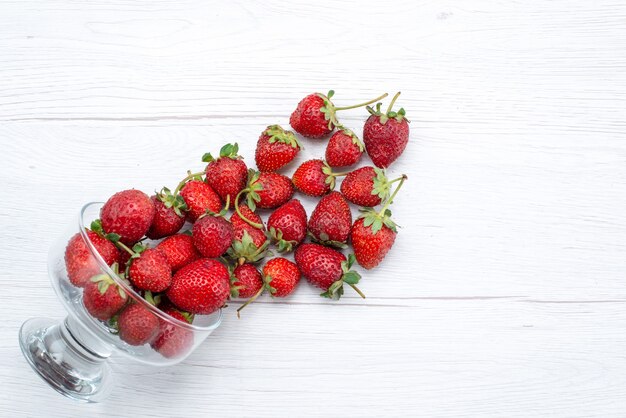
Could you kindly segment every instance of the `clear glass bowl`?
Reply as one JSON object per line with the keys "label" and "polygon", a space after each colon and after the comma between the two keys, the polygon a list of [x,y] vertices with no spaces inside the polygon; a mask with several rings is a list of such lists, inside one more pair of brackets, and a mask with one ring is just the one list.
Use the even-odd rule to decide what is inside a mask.
{"label": "clear glass bowl", "polygon": [[[140,362],[155,366],[168,366],[182,361],[220,325],[222,316],[221,309],[209,315],[196,315],[192,324],[174,318],[149,303],[113,272],[100,255],[89,238],[86,229],[92,221],[98,218],[103,202],[87,203],[80,211],[77,223],[73,222],[52,245],[48,257],[48,270],[52,285],[69,314],[63,321],[57,321],[46,318],[31,318],[22,325],[19,335],[20,346],[25,357],[34,370],[57,391],[70,398],[87,402],[100,402],[109,395],[114,385],[107,359],[114,353],[119,353]],[[105,274],[112,278],[127,296],[127,304],[133,303],[140,304],[158,319],[159,327],[146,344],[136,346],[126,343],[109,324],[92,317],[83,304],[83,289],[72,284],[69,279],[64,256],[67,244],[78,231],[87,249],[84,264],[90,276]]]}

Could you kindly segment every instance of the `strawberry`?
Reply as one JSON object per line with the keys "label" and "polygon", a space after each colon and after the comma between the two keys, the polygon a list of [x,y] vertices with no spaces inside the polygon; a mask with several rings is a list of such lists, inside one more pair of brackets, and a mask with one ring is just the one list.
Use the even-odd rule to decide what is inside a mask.
{"label": "strawberry", "polygon": [[224,254],[232,244],[234,237],[233,225],[221,216],[208,215],[208,214],[199,218],[193,226],[193,242],[198,251],[205,257],[214,258],[218,257]]}
{"label": "strawberry", "polygon": [[[81,234],[77,232],[70,240],[65,250],[65,254],[64,259],[69,280],[74,286],[83,287],[89,282],[89,279],[100,272],[100,267],[96,259],[92,254]],[[119,261],[120,253],[113,243],[92,230],[86,229],[87,237],[105,262],[109,266]]]}
{"label": "strawberry", "polygon": [[222,147],[220,151],[219,158],[215,159],[210,153],[206,153],[203,157],[203,161],[208,163],[206,170],[206,182],[220,197],[224,201],[233,202],[235,197],[240,191],[246,187],[248,169],[241,156],[238,155],[238,143],[233,144],[227,144]]}
{"label": "strawberry", "polygon": [[162,311],[173,318],[169,321],[159,318],[159,328],[157,336],[151,343],[152,347],[163,356],[168,358],[181,357],[190,352],[193,345],[194,336],[192,330],[183,328],[180,324],[175,324],[175,320],[185,323],[191,324],[193,316],[185,312],[182,312],[171,305],[165,303],[158,306]]}
{"label": "strawberry", "polygon": [[191,263],[177,271],[172,280],[172,283],[166,294],[169,299],[176,307],[195,314],[209,314],[217,310],[223,306],[230,293],[230,275],[227,269],[218,261],[206,258],[202,258]]}
{"label": "strawberry", "polygon": [[84,286],[83,299],[83,303],[87,311],[94,317],[104,321],[108,320],[121,310],[128,300],[126,293],[121,289],[111,277],[106,274],[100,274],[91,278],[89,282]]}
{"label": "strawberry", "polygon": [[292,181],[296,189],[307,195],[317,197],[325,195],[335,188],[335,178],[339,176],[345,175],[345,173],[333,173],[331,168],[323,160],[313,159],[304,162],[297,168],[292,177]]}
{"label": "strawberry", "polygon": [[194,244],[192,236],[183,233],[171,236],[160,242],[155,248],[164,254],[172,271],[175,272],[184,266],[196,260],[201,257]]}
{"label": "strawberry", "polygon": [[167,201],[162,200],[159,196],[165,193],[166,188],[164,188],[161,193],[150,198],[154,204],[155,210],[155,216],[150,228],[147,233],[148,238],[156,240],[176,233],[181,229],[185,222],[185,215],[183,211],[186,206],[183,201],[179,207],[168,206]]}
{"label": "strawberry", "polygon": [[377,266],[384,258],[393,245],[397,234],[396,224],[390,219],[391,213],[388,208],[407,176],[403,176],[394,192],[379,212],[377,212],[372,209],[364,209],[360,218],[356,220],[352,227],[351,234],[351,239],[354,252],[356,259],[361,266],[367,269],[371,269]]}
{"label": "strawberry", "polygon": [[263,281],[260,273],[255,266],[249,263],[245,263],[237,266],[234,270],[231,276],[231,298],[250,298],[263,287]]}
{"label": "strawberry", "polygon": [[[240,194],[247,193],[246,202],[249,208],[254,212],[257,207],[265,209],[273,209],[285,203],[293,196],[294,190],[290,179],[283,175],[272,172],[258,172],[253,170],[249,170],[248,185]],[[255,227],[254,223],[241,214],[238,208],[239,194],[235,200],[235,208],[243,220]]]}
{"label": "strawberry", "polygon": [[329,134],[337,127],[341,126],[336,117],[337,111],[355,108],[367,105],[375,102],[387,96],[386,94],[368,102],[352,106],[344,107],[336,107],[330,100],[334,94],[334,90],[330,90],[326,96],[320,93],[310,94],[300,101],[290,117],[290,124],[295,131],[308,138],[322,138]]}
{"label": "strawberry", "polygon": [[284,130],[280,125],[270,125],[261,135],[258,140],[255,155],[256,164],[260,172],[272,172],[278,170],[286,165],[294,159],[302,147],[293,132]]}
{"label": "strawberry", "polygon": [[352,216],[350,208],[347,202],[339,192],[335,191],[321,198],[311,215],[308,225],[308,229],[311,236],[314,240],[327,245],[345,247],[349,236],[352,223]]}
{"label": "strawberry", "polygon": [[164,253],[155,248],[144,249],[141,245],[137,244],[133,249],[135,252],[131,258],[129,270],[129,278],[131,282],[136,288],[153,292],[160,292],[164,291],[170,286],[172,278],[172,271],[167,258]]}
{"label": "strawberry", "polygon": [[391,110],[400,93],[399,91],[392,100],[387,110],[384,114],[380,111],[381,103],[378,103],[375,110],[370,107],[366,108],[371,115],[366,121],[363,130],[363,138],[366,150],[374,165],[380,168],[384,168],[390,166],[403,152],[408,142],[409,136],[409,122],[405,115],[405,110],[402,108],[396,112]]}
{"label": "strawberry", "polygon": [[325,159],[330,167],[336,167],[349,166],[358,163],[364,151],[364,145],[351,130],[344,128],[339,128],[331,137],[327,145],[325,153]]}
{"label": "strawberry", "polygon": [[238,317],[241,310],[258,298],[264,291],[268,291],[272,296],[281,297],[286,297],[294,291],[300,279],[300,272],[296,264],[284,258],[279,258],[270,259],[263,267],[263,286],[237,310]]}
{"label": "strawberry", "polygon": [[307,217],[306,211],[298,199],[292,199],[275,210],[268,219],[268,226],[271,238],[276,242],[279,252],[290,251],[304,240],[306,235]]}
{"label": "strawberry", "polygon": [[341,185],[341,191],[345,198],[356,205],[367,207],[371,207],[379,205],[384,200],[386,200],[389,195],[391,184],[402,179],[400,177],[391,181],[388,180],[383,169],[368,166],[364,166],[347,174]]}
{"label": "strawberry", "polygon": [[194,179],[184,184],[180,191],[180,194],[183,198],[186,204],[188,210],[187,215],[191,222],[195,222],[201,215],[205,214],[207,210],[216,213],[220,211],[222,207],[222,202],[219,195],[208,185],[202,181],[197,179]]}
{"label": "strawberry", "polygon": [[234,239],[228,253],[232,258],[241,262],[247,261],[250,262],[255,262],[266,256],[266,249],[269,243],[266,236],[265,227],[260,216],[249,209],[246,205],[238,206],[239,211],[244,217],[255,226],[253,226],[247,222],[235,211],[230,218],[234,233]]}
{"label": "strawberry", "polygon": [[321,296],[335,299],[339,299],[344,293],[343,284],[347,284],[354,288],[361,297],[366,298],[356,286],[361,277],[359,273],[350,270],[355,260],[354,255],[350,254],[348,259],[339,251],[317,244],[306,243],[297,248],[294,255],[297,264],[304,277],[312,284],[324,290]]}
{"label": "strawberry", "polygon": [[147,195],[139,190],[132,189],[119,192],[110,197],[101,209],[100,214],[102,227],[106,233],[111,233],[119,235],[119,240],[126,244],[133,244],[142,238],[149,229],[153,221],[155,214],[155,208],[153,203]]}
{"label": "strawberry", "polygon": [[119,332],[119,337],[128,344],[135,346],[141,346],[151,341],[156,335],[159,329],[159,321],[155,315],[139,303],[135,303],[126,307],[119,316],[117,321]]}

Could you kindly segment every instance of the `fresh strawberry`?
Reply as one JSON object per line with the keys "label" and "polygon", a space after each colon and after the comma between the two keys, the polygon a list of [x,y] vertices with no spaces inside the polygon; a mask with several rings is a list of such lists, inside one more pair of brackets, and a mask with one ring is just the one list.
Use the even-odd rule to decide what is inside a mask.
{"label": "fresh strawberry", "polygon": [[339,128],[331,137],[327,145],[325,153],[325,159],[330,167],[340,167],[353,165],[359,162],[364,151],[364,145],[354,133],[353,131],[345,128]]}
{"label": "fresh strawberry", "polygon": [[[285,203],[293,196],[294,190],[290,179],[283,175],[272,172],[258,172],[253,170],[249,170],[249,175],[248,186],[241,193],[247,193],[246,202],[249,208],[254,212],[257,207],[265,209],[273,209]],[[243,220],[254,226],[254,223],[248,220],[238,211]],[[235,208],[238,208],[239,197],[236,197]]]}
{"label": "fresh strawberry", "polygon": [[248,208],[247,205],[238,206],[240,214],[256,226],[253,226],[247,222],[235,211],[230,218],[234,233],[234,239],[228,253],[235,260],[252,262],[256,262],[265,256],[267,247],[269,243],[266,234],[263,222],[260,216]]}
{"label": "fresh strawberry", "polygon": [[[167,258],[164,253],[155,248],[144,249],[139,253],[136,252],[131,258],[129,270],[129,278],[131,282],[136,288],[153,292],[160,292],[164,291],[170,286],[172,278],[172,271]],[[133,249],[136,251],[142,246],[138,245]]]}
{"label": "fresh strawberry", "polygon": [[100,214],[102,226],[105,232],[119,235],[119,240],[126,244],[133,244],[142,238],[149,229],[153,221],[155,214],[155,208],[153,203],[147,195],[139,190],[132,189],[119,192],[115,194],[105,203],[101,209]]}
{"label": "fresh strawberry", "polygon": [[366,108],[371,115],[366,121],[363,130],[363,138],[366,150],[374,165],[381,168],[389,167],[403,152],[408,142],[409,136],[409,122],[405,115],[405,111],[402,107],[398,112],[391,110],[400,93],[399,91],[394,97],[385,113],[380,112],[381,103],[378,103],[375,110],[370,107]]}
{"label": "fresh strawberry", "polygon": [[367,105],[375,102],[387,96],[386,94],[368,102],[352,106],[342,107],[336,107],[330,100],[334,94],[334,90],[330,90],[327,95],[319,93],[310,94],[300,101],[290,117],[290,124],[295,131],[308,138],[323,138],[332,132],[337,127],[341,126],[336,117],[337,111],[355,108]]}
{"label": "fresh strawberry", "polygon": [[305,278],[312,284],[324,290],[321,296],[334,299],[338,299],[343,295],[344,291],[343,287],[344,283],[349,285],[355,289],[360,296],[365,297],[356,286],[361,277],[359,273],[350,270],[355,260],[354,255],[350,254],[348,259],[339,251],[317,244],[312,244],[306,243],[297,248],[294,255],[297,265]]}
{"label": "fresh strawberry", "polygon": [[151,341],[156,335],[159,329],[159,321],[155,315],[139,303],[135,303],[126,307],[119,316],[117,321],[119,332],[119,337],[128,344],[135,346],[141,346]]}
{"label": "fresh strawberry", "polygon": [[232,244],[234,237],[233,225],[222,216],[206,215],[199,218],[195,223],[192,230],[193,242],[198,251],[205,257],[214,258],[218,257],[224,254]]}
{"label": "fresh strawberry", "polygon": [[176,233],[181,229],[185,222],[185,214],[180,208],[172,207],[173,206],[168,207],[166,202],[165,202],[158,195],[150,197],[155,207],[155,216],[151,226],[147,233],[148,238],[156,240]]}
{"label": "fresh strawberry", "polygon": [[[100,267],[95,257],[91,252],[81,234],[77,232],[70,240],[65,250],[65,254],[64,259],[69,280],[74,286],[83,287],[89,282],[89,279],[100,272]],[[110,266],[114,263],[119,261],[120,253],[113,243],[92,230],[86,229],[87,236],[106,264]]]}
{"label": "fresh strawberry", "polygon": [[228,201],[230,206],[239,192],[246,187],[248,169],[241,156],[238,155],[238,143],[233,144],[227,144],[222,147],[220,151],[219,158],[215,159],[210,153],[206,153],[203,157],[203,161],[208,163],[206,170],[206,182],[220,197],[224,202]]}
{"label": "fresh strawberry", "polygon": [[394,192],[379,212],[369,209],[362,210],[363,213],[360,218],[356,220],[352,227],[351,234],[351,239],[352,245],[356,259],[361,266],[367,269],[371,269],[377,266],[384,258],[394,243],[397,233],[396,224],[390,219],[391,213],[388,208],[407,176],[403,176],[399,184]]}
{"label": "fresh strawberry", "polygon": [[321,198],[311,215],[308,224],[308,229],[310,234],[314,240],[327,245],[345,247],[349,236],[352,223],[352,216],[350,208],[347,202],[339,192],[335,191]]}
{"label": "fresh strawberry", "polygon": [[341,185],[341,191],[345,198],[356,205],[367,207],[372,207],[378,205],[389,196],[391,184],[402,179],[400,177],[391,181],[388,180],[383,169],[376,168],[369,166],[365,166],[347,174]]}
{"label": "fresh strawberry", "polygon": [[296,264],[284,258],[273,258],[266,263],[263,268],[263,286],[249,299],[241,307],[237,309],[238,317],[241,310],[258,298],[264,291],[268,291],[272,296],[281,297],[286,297],[294,291],[300,279],[300,272]]}
{"label": "fresh strawberry", "polygon": [[193,345],[194,338],[193,333],[190,329],[183,328],[180,324],[176,324],[173,319],[186,323],[191,324],[193,315],[183,312],[168,304],[162,304],[167,306],[159,305],[159,308],[165,313],[172,317],[172,320],[165,320],[159,317],[159,329],[156,338],[151,342],[151,346],[162,355],[167,358],[181,357],[189,353]]}
{"label": "fresh strawberry", "polygon": [[306,235],[307,219],[306,211],[298,199],[293,199],[278,208],[272,213],[268,219],[268,226],[271,238],[276,242],[279,252],[290,251],[304,240]]}
{"label": "fresh strawberry", "polygon": [[323,160],[313,159],[304,162],[297,168],[292,177],[292,181],[296,189],[307,195],[317,197],[325,195],[335,188],[335,178],[345,173],[333,173],[332,169]]}
{"label": "fresh strawberry", "polygon": [[217,310],[222,307],[228,298],[230,293],[230,275],[226,267],[216,260],[206,258],[202,258],[184,267],[177,271],[173,278],[172,283],[166,294],[169,299],[176,307],[194,314],[209,314]]}
{"label": "fresh strawberry", "polygon": [[222,209],[222,202],[219,195],[208,185],[197,178],[186,183],[181,189],[180,194],[183,198],[186,204],[188,212],[187,215],[191,222],[195,222],[201,215],[205,214],[207,210],[216,213]]}
{"label": "fresh strawberry", "polygon": [[237,266],[234,270],[231,276],[231,298],[250,298],[260,290],[263,286],[263,281],[260,273],[255,266],[249,263],[245,263]]}
{"label": "fresh strawberry", "polygon": [[100,274],[91,278],[89,282],[84,286],[83,299],[83,303],[87,311],[94,317],[104,321],[108,320],[119,311],[126,304],[128,297],[125,292],[121,289],[111,277],[105,274]]}
{"label": "fresh strawberry", "polygon": [[293,132],[284,130],[280,125],[271,125],[260,135],[257,145],[255,156],[256,164],[260,172],[271,172],[276,171],[285,166],[294,159],[302,147]]}
{"label": "fresh strawberry", "polygon": [[177,234],[169,237],[160,242],[155,248],[163,253],[167,259],[173,273],[175,272],[184,266],[196,260],[201,257],[194,244],[192,236],[182,233],[184,234]]}

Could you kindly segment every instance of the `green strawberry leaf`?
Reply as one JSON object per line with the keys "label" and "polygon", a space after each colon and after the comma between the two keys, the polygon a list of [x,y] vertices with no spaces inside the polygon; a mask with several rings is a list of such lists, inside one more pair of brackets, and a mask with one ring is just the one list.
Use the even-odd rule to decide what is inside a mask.
{"label": "green strawberry leaf", "polygon": [[215,159],[212,155],[211,153],[205,153],[202,158],[202,161],[208,163],[215,161]]}

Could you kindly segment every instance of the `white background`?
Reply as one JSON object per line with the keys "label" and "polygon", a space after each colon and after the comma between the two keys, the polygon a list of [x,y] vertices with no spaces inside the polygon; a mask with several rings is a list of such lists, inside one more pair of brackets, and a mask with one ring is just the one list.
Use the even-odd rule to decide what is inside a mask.
{"label": "white background", "polygon": [[[617,1],[400,1],[389,2],[249,1],[216,2],[183,0],[139,1],[1,1],[0,7],[0,177],[3,193],[0,214],[0,312],[0,415],[57,417],[106,415],[185,416],[556,416],[605,417],[626,415],[626,5]],[[47,279],[45,259],[50,243],[85,201],[105,199],[115,191],[132,187],[150,192],[164,185],[173,186],[186,170],[202,168],[201,154],[237,140],[250,165],[258,135],[268,123],[287,124],[289,114],[303,95],[335,88],[338,107],[401,89],[400,102],[411,120],[411,137],[405,153],[389,170],[392,177],[405,172],[410,179],[393,207],[397,222],[403,226],[392,252],[378,269],[366,273],[360,288],[369,296],[365,302],[349,291],[341,302],[326,302],[304,281],[293,297],[274,301],[266,297],[237,321],[232,303],[220,328],[180,366],[152,370],[117,357],[111,359],[119,385],[106,403],[79,405],[51,391],[30,369],[19,351],[16,332],[24,320],[35,315],[62,319],[65,314]],[[361,110],[346,112],[343,121],[359,132],[366,113]],[[323,154],[323,142],[308,141],[299,161]]]}

